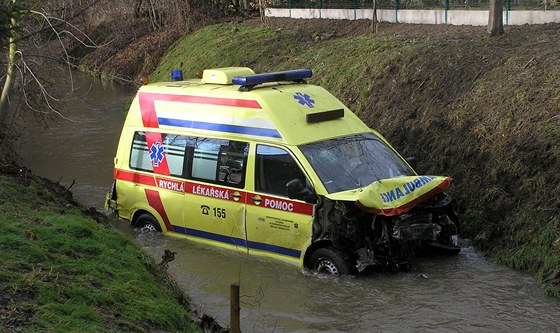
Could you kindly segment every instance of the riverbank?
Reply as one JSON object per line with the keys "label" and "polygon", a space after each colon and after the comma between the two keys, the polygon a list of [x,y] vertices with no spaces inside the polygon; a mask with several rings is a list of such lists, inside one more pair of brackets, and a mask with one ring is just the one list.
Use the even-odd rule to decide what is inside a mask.
{"label": "riverbank", "polygon": [[[169,69],[183,67],[187,77],[193,77],[198,69],[222,66],[250,66],[258,72],[308,67],[314,69],[314,78],[310,81],[321,85],[333,92],[373,128],[378,129],[404,156],[417,156],[419,173],[450,174],[455,180],[452,190],[462,222],[461,236],[471,239],[491,259],[534,274],[538,283],[547,294],[560,297],[560,199],[559,194],[560,135],[558,114],[560,98],[558,58],[560,43],[559,25],[527,26],[507,29],[505,36],[489,39],[482,28],[464,27],[401,25],[381,25],[380,35],[369,34],[369,21],[289,20],[269,20],[265,26],[256,20],[209,26],[185,37],[173,47],[151,76],[151,81],[168,80]],[[104,72],[115,73],[111,58],[100,61],[90,53],[88,59]],[[127,64],[134,69],[126,76],[135,77],[143,75],[134,64],[139,60],[131,58]],[[134,47],[143,49],[139,41]],[[22,274],[17,283],[25,281]],[[128,52],[123,42],[123,54]],[[164,46],[145,40],[151,45]]]}
{"label": "riverbank", "polygon": [[371,35],[369,21],[305,20],[275,19],[263,24],[258,20],[212,25],[184,37],[169,50],[150,77],[152,82],[166,80],[172,68],[182,68],[190,78],[200,69],[229,66],[248,66],[259,72],[301,68],[313,68],[314,76],[310,82],[327,88],[359,115],[369,126],[378,130],[405,156],[415,156],[418,161],[418,172],[425,174],[447,174],[455,179],[450,193],[456,198],[458,212],[462,221],[461,236],[469,239],[492,260],[535,274],[537,282],[548,295],[560,296],[560,175],[557,171],[560,167],[560,69],[557,58],[560,53],[560,24],[510,27],[503,36],[489,38],[483,27],[429,26],[381,24],[380,35]]}
{"label": "riverbank", "polygon": [[158,264],[135,243],[111,229],[105,216],[92,209],[87,209],[74,201],[68,189],[43,178],[33,176],[29,170],[11,166],[2,168],[0,175],[0,327],[7,332],[78,332],[121,332],[125,331],[146,332],[164,331],[181,332],[202,332],[201,325],[214,323],[206,316],[202,322],[189,309],[189,299],[162,267]]}

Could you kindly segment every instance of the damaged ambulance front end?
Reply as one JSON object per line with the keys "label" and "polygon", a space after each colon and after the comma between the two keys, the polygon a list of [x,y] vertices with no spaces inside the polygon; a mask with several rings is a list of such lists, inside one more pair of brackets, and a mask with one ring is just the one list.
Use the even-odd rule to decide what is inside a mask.
{"label": "damaged ambulance front end", "polygon": [[[327,194],[317,195],[313,231],[312,254],[306,257],[305,264],[308,268],[331,274],[349,274],[361,272],[369,268],[410,270],[415,255],[434,254],[456,254],[460,252],[457,233],[458,219],[453,209],[451,197],[444,192],[451,184],[451,178],[438,176],[419,176],[390,146],[379,134],[371,133],[329,140],[300,146],[301,151],[318,176]],[[330,251],[313,251],[328,246]]]}

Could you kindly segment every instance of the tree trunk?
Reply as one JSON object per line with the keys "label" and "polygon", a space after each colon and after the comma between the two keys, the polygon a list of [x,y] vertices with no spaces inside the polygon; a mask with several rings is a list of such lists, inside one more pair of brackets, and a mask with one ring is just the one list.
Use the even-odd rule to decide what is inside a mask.
{"label": "tree trunk", "polygon": [[378,32],[378,27],[377,8],[377,0],[373,0],[373,8],[372,27],[372,32],[373,34],[377,34]]}
{"label": "tree trunk", "polygon": [[[13,86],[14,80],[15,59],[16,57],[17,46],[15,42],[15,35],[16,20],[13,16],[10,20],[9,31],[10,35],[9,40],[8,61],[6,73],[6,77],[0,97],[0,126],[3,124],[8,112],[8,104],[9,94],[11,91]],[[17,0],[12,0],[15,5]]]}
{"label": "tree trunk", "polygon": [[490,36],[494,36],[499,35],[504,33],[503,25],[503,5],[502,0],[490,0],[489,7],[489,18],[487,30]]}

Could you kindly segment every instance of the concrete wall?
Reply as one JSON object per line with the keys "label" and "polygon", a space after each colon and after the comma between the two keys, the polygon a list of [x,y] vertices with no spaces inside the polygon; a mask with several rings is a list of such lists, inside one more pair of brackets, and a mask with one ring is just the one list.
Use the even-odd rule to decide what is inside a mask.
{"label": "concrete wall", "polygon": [[[405,10],[383,9],[378,11],[378,20],[382,22],[417,23],[418,24],[443,24],[483,26],[488,24],[488,10],[451,10],[445,11],[444,9],[432,10]],[[267,8],[265,12],[266,16],[271,17],[280,17],[309,19],[313,18],[346,19],[352,20],[357,19],[372,19],[372,9],[309,9]],[[503,13],[504,25],[540,24],[556,22],[554,23],[560,23],[560,10],[550,11],[531,11],[517,10]]]}

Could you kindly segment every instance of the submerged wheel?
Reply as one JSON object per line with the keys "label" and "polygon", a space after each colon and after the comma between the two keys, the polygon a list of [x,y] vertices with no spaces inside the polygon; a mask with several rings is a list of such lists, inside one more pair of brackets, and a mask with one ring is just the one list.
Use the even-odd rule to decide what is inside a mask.
{"label": "submerged wheel", "polygon": [[352,271],[352,266],[343,253],[339,251],[332,248],[320,248],[313,252],[310,258],[310,263],[312,268],[319,273],[337,275],[349,275]]}
{"label": "submerged wheel", "polygon": [[145,214],[140,215],[137,219],[135,224],[135,228],[136,228],[143,232],[161,232],[161,229],[159,224],[155,218],[150,214],[145,213]]}

